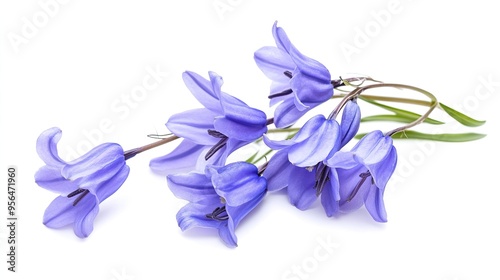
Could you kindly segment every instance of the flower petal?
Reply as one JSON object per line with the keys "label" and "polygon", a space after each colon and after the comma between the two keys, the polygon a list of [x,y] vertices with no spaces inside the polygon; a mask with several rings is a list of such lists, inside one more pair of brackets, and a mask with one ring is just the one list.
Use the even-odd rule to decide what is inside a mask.
{"label": "flower petal", "polygon": [[[365,195],[367,191],[371,184],[371,178],[367,178],[362,185],[358,187],[358,183],[360,183],[362,179],[359,175],[367,171],[363,165],[359,165],[354,168],[350,169],[337,169],[339,181],[340,189],[340,210],[343,212],[350,212],[360,208],[363,204]],[[351,197],[354,193],[355,195]]]}
{"label": "flower petal", "polygon": [[99,205],[97,202],[94,207],[90,208],[90,211],[81,211],[77,212],[73,226],[75,234],[79,237],[81,238],[85,238],[89,236],[92,232],[93,230],[93,223],[99,211]]}
{"label": "flower petal", "polygon": [[307,110],[300,111],[296,107],[293,99],[286,99],[276,107],[274,114],[274,123],[277,128],[284,128],[292,125],[301,117],[307,113]]}
{"label": "flower petal", "polygon": [[182,75],[185,84],[191,92],[196,99],[205,107],[210,110],[214,112],[221,112],[220,103],[217,95],[213,91],[213,87],[212,83],[198,74],[190,71],[185,71]]}
{"label": "flower petal", "polygon": [[63,167],[61,173],[65,178],[73,180],[94,174],[102,174],[102,169],[109,164],[113,162],[121,162],[122,164],[125,162],[123,149],[120,145],[113,143],[105,143],[96,147],[81,157],[70,162]]}
{"label": "flower petal", "polygon": [[167,128],[173,133],[178,136],[189,140],[194,143],[204,145],[214,145],[219,139],[209,135],[208,130],[214,129],[214,119],[218,114],[211,111],[205,108],[194,109],[172,115],[166,124]]}
{"label": "flower petal", "polygon": [[[281,84],[286,85],[290,88],[288,85],[290,80],[291,79],[284,74],[285,70],[292,72],[296,66],[288,54],[284,51],[278,48],[274,47],[262,47],[254,53],[254,59],[257,65],[260,69],[268,78]],[[283,90],[287,88],[283,88]]]}
{"label": "flower petal", "polygon": [[[289,154],[289,158],[290,162],[299,167],[304,167],[313,166],[322,161],[329,155],[334,148],[340,145],[339,139],[340,128],[338,124],[335,120],[327,120],[322,116],[320,116],[323,121],[321,125],[305,140],[290,147]],[[300,130],[296,138],[301,138]]]}
{"label": "flower petal", "polygon": [[126,164],[123,164],[119,170],[115,172],[113,176],[101,184],[96,189],[96,195],[100,204],[102,202],[118,190],[123,184],[129,175],[130,169]]}
{"label": "flower petal", "polygon": [[279,49],[287,52],[288,53],[290,48],[292,45],[286,33],[283,28],[277,26],[277,21],[273,24],[272,31],[273,35],[276,44]]}
{"label": "flower petal", "polygon": [[[208,150],[207,146],[203,145],[196,144],[188,140],[183,140],[174,150],[167,154],[167,155],[152,159],[150,162],[150,168],[156,173],[163,175],[173,174],[180,173],[185,173],[194,170],[200,170],[197,168],[198,164],[199,158],[203,156]],[[204,171],[204,165],[202,170],[200,171]]]}
{"label": "flower petal", "polygon": [[87,194],[76,206],[73,206],[73,203],[76,197],[68,198],[64,196],[59,196],[52,201],[45,211],[43,219],[43,223],[50,228],[60,228],[70,224],[74,223],[79,213],[90,213],[94,208],[98,208],[98,204],[95,196],[91,194]]}
{"label": "flower petal", "polygon": [[268,164],[262,176],[267,179],[267,187],[269,191],[277,191],[282,189],[288,186],[289,179],[292,175],[292,171],[294,166],[289,162],[288,157],[288,150],[280,150],[270,159]]}
{"label": "flower petal", "polygon": [[308,76],[303,73],[296,70],[293,74],[293,76],[290,82],[291,88],[296,95],[296,99],[300,101],[301,108],[296,100],[295,104],[300,110],[310,109],[329,100],[333,95],[333,86],[330,82],[330,80],[317,80],[317,77],[312,77]]}
{"label": "flower petal", "polygon": [[46,165],[42,167],[36,172],[35,177],[35,181],[39,186],[43,188],[57,193],[64,196],[76,190],[78,186],[74,181],[68,180],[62,176],[60,168]]}
{"label": "flower petal", "polygon": [[371,186],[368,191],[365,200],[365,206],[368,211],[375,221],[380,222],[387,222],[387,215],[383,198],[383,194],[384,190],[379,188],[375,186]]}
{"label": "flower petal", "polygon": [[207,171],[211,174],[212,185],[213,185],[217,194],[224,198],[227,206],[238,206],[247,202],[253,199],[266,191],[267,182],[265,178],[259,176],[257,167],[252,164],[244,162],[235,162],[220,168],[211,167],[207,167]]}
{"label": "flower petal", "polygon": [[[265,133],[267,132],[266,120],[264,115],[264,121],[259,124],[254,124],[244,123],[232,120],[228,117],[216,117],[214,124],[215,130],[219,131],[228,137],[244,141],[253,141],[261,137]],[[250,121],[252,116],[248,115]]]}
{"label": "flower petal", "polygon": [[330,170],[329,176],[329,180],[326,182],[324,187],[321,193],[321,202],[327,216],[330,217],[339,211],[340,192],[339,187],[338,175],[336,170]]}
{"label": "flower petal", "polygon": [[221,237],[225,242],[229,246],[237,246],[237,238],[235,232],[236,227],[240,224],[241,220],[247,216],[253,209],[255,209],[265,196],[265,192],[262,192],[257,196],[245,203],[236,207],[230,205],[226,205],[226,211],[228,214],[229,218],[227,226],[227,232],[222,226],[219,232]]}
{"label": "flower petal", "polygon": [[192,172],[191,173],[183,174],[168,175],[167,178],[168,185],[173,194],[177,197],[188,201],[200,204],[204,204],[209,203],[214,199],[218,199],[219,195],[215,191],[211,181],[205,174]]}
{"label": "flower petal", "polygon": [[304,168],[294,167],[292,173],[291,171],[292,176],[289,180],[288,188],[288,195],[291,203],[299,209],[304,210],[308,209],[311,205],[317,198],[316,193],[316,189],[314,189],[315,177],[315,171],[308,171]]}
{"label": "flower petal", "polygon": [[364,163],[368,165],[377,163],[384,159],[393,147],[392,139],[388,136],[384,136],[382,132],[378,130],[370,132],[366,135],[355,145],[351,151],[356,154],[359,158],[362,158]]}
{"label": "flower petal", "polygon": [[41,133],[37,140],[36,149],[39,156],[47,165],[56,167],[60,167],[66,163],[59,157],[57,148],[57,144],[61,137],[62,133],[60,129],[56,127],[48,129]]}
{"label": "flower petal", "polygon": [[211,228],[219,228],[222,224],[226,224],[228,221],[221,221],[212,219],[206,217],[206,215],[212,213],[216,207],[221,207],[223,206],[219,201],[219,205],[212,204],[210,203],[205,205],[193,203],[189,203],[180,209],[177,214],[176,217],[178,224],[182,231],[184,231],[194,227]]}
{"label": "flower petal", "polygon": [[361,115],[359,106],[356,102],[351,100],[345,106],[343,112],[341,121],[340,126],[342,133],[341,147],[345,146],[357,133],[360,125]]}
{"label": "flower petal", "polygon": [[395,170],[397,163],[397,152],[395,147],[393,146],[389,153],[388,153],[387,157],[378,163],[373,165],[368,165],[368,168],[370,171],[378,188],[384,189],[387,183]]}
{"label": "flower petal", "polygon": [[[91,168],[86,164],[76,165],[72,166],[68,165],[65,166],[62,171],[62,175],[66,177],[67,176],[77,184],[81,188],[88,189],[91,193],[96,194],[98,189],[106,185],[107,181],[111,180],[114,177],[122,170],[125,165],[125,161],[123,156],[118,156],[115,160],[105,163],[105,165],[98,163],[95,164],[100,166],[100,169],[90,174],[86,174],[82,176],[77,176],[85,172],[85,168]],[[128,170],[123,174],[125,175],[121,184],[126,179],[128,175]],[[118,187],[122,186],[120,184]],[[121,178],[122,176],[118,176]]]}

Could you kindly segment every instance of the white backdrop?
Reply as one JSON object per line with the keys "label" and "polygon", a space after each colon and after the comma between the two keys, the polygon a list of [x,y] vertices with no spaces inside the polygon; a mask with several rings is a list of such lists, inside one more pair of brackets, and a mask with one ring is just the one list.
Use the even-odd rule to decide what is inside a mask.
{"label": "white backdrop", "polygon": [[[7,166],[16,165],[18,170],[18,241],[16,274],[7,271],[7,237],[11,234],[3,221],[0,229],[1,279],[212,279],[415,279],[442,280],[499,279],[500,239],[497,168],[500,80],[498,27],[500,23],[496,6],[490,1],[447,4],[435,1],[386,0],[368,1],[249,1],[242,0],[174,1],[112,1],[40,0],[36,1],[3,1],[0,5],[0,67],[1,183],[0,201],[6,218]],[[285,195],[269,194],[261,206],[236,229],[240,247],[233,249],[226,248],[213,230],[195,230],[182,233],[176,223],[175,214],[184,203],[171,194],[163,177],[153,174],[148,167],[149,160],[170,150],[175,144],[149,151],[130,160],[131,174],[120,190],[102,204],[92,235],[84,240],[77,239],[71,228],[56,230],[46,228],[41,221],[44,210],[56,195],[35,185],[33,175],[43,164],[35,152],[36,137],[44,130],[55,125],[64,131],[59,146],[62,157],[69,159],[102,142],[119,142],[126,150],[151,142],[145,135],[152,133],[167,133],[164,124],[171,114],[200,106],[182,83],[181,73],[188,69],[206,76],[210,69],[224,77],[224,90],[269,113],[267,97],[269,82],[253,62],[253,52],[262,46],[274,44],[270,28],[275,20],[284,28],[298,49],[326,65],[334,77],[351,73],[365,74],[384,81],[415,85],[435,93],[441,101],[487,123],[479,128],[463,129],[441,112],[432,115],[449,123],[439,128],[446,132],[472,131],[489,135],[480,141],[467,143],[441,143],[417,141],[397,141],[399,163],[385,196],[389,222],[384,224],[375,223],[364,209],[335,218],[327,218],[319,205],[303,213],[289,205]],[[155,82],[149,89],[141,89],[143,80],[151,76]],[[374,108],[361,102],[364,115]],[[424,125],[418,129],[429,132],[437,128]],[[383,124],[384,130],[397,124]],[[371,123],[361,130],[374,128]]]}

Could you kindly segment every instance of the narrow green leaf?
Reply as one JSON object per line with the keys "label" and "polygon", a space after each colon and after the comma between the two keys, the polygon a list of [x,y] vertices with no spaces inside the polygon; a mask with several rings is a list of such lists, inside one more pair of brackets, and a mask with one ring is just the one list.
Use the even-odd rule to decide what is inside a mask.
{"label": "narrow green leaf", "polygon": [[442,103],[439,103],[440,107],[449,115],[460,123],[464,125],[465,126],[473,127],[477,127],[482,125],[487,121],[482,121],[476,120],[447,106]]}
{"label": "narrow green leaf", "polygon": [[[403,139],[415,139],[428,140],[448,142],[464,142],[478,140],[485,137],[487,134],[471,133],[462,133],[452,134],[448,133],[442,134],[428,134],[415,131],[407,130],[400,132],[396,133],[391,137],[398,140]],[[367,133],[364,133],[356,135],[355,139],[361,139]]]}
{"label": "narrow green leaf", "polygon": [[[405,123],[410,123],[416,120],[418,118],[409,117],[397,114],[393,114],[395,115],[376,115],[365,117],[361,119],[361,122],[376,121],[389,121]],[[435,124],[442,124],[444,123],[439,121],[429,118],[425,120],[426,123]]]}
{"label": "narrow green leaf", "polygon": [[[421,115],[416,113],[401,109],[400,109],[383,104],[377,102],[370,99],[364,98],[361,95],[359,98],[366,102],[374,105],[389,111],[393,112],[397,115],[401,117],[406,117],[407,119],[411,119],[411,121],[410,122],[415,120],[422,116]],[[444,124],[444,122],[443,122],[429,118],[428,118],[423,122],[431,124]]]}
{"label": "narrow green leaf", "polygon": [[249,163],[253,163],[253,162],[258,154],[259,153],[258,151],[256,152],[250,157],[245,161]]}

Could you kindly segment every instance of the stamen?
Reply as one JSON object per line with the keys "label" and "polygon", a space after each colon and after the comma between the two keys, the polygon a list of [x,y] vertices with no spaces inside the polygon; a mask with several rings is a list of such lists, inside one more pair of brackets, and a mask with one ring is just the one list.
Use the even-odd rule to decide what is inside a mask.
{"label": "stamen", "polygon": [[215,144],[207,153],[205,156],[205,160],[207,160],[212,157],[215,153],[225,146],[228,139],[227,137],[220,139],[220,141]]}
{"label": "stamen", "polygon": [[223,221],[228,219],[229,217],[226,211],[225,205],[221,207],[217,207],[212,213],[208,214],[206,214],[206,217],[214,220]]}
{"label": "stamen", "polygon": [[329,167],[322,163],[319,163],[316,172],[315,184],[313,188],[316,189],[316,196],[319,196],[324,188],[324,187],[326,183],[330,178],[329,177]]}
{"label": "stamen", "polygon": [[[360,189],[363,184],[367,178],[371,176],[370,171],[366,171],[365,173],[361,173],[359,176],[361,179],[355,187],[353,191],[351,193],[347,199],[347,202],[350,202],[355,196]],[[373,183],[373,179],[372,177],[372,181]]]}
{"label": "stamen", "polygon": [[285,73],[283,74],[289,78],[292,78],[292,72],[291,72],[287,70],[288,71],[283,72]]}
{"label": "stamen", "polygon": [[287,95],[292,93],[293,92],[292,89],[288,89],[286,90],[285,90],[281,92],[269,95],[268,98],[270,99],[278,97]]}
{"label": "stamen", "polygon": [[81,194],[79,197],[77,197],[73,203],[73,206],[76,206],[89,192],[88,188],[87,190],[86,188]]}
{"label": "stamen", "polygon": [[69,198],[70,198],[78,194],[80,194],[80,193],[85,191],[85,189],[77,188],[79,189],[77,189],[66,196]]}
{"label": "stamen", "polygon": [[220,132],[216,130],[209,129],[208,132],[209,135],[214,137],[217,138],[227,138],[227,136]]}

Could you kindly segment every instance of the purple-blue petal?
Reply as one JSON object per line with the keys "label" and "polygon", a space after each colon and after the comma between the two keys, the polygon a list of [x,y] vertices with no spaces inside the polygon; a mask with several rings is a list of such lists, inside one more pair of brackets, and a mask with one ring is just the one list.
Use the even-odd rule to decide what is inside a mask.
{"label": "purple-blue petal", "polygon": [[235,234],[235,229],[240,223],[242,219],[246,217],[249,213],[257,207],[264,197],[266,193],[262,192],[252,199],[245,203],[241,205],[237,206],[226,205],[226,211],[229,217],[227,227],[227,231],[221,234],[221,230],[225,230],[223,228],[219,231],[220,235],[228,246],[237,246],[237,238]]}
{"label": "purple-blue petal", "polygon": [[[99,189],[106,185],[109,180],[118,175],[119,178],[124,177],[122,183],[123,183],[128,175],[128,168],[123,169],[125,162],[123,156],[119,156],[112,161],[106,163],[106,165],[100,164],[101,168],[93,173],[87,175],[81,176],[77,176],[80,174],[86,172],[83,170],[89,166],[85,164],[72,166],[65,166],[62,171],[62,175],[66,177],[67,174],[76,175],[68,177],[72,180],[81,188],[88,189],[91,193],[96,194],[98,189]],[[117,175],[121,172],[124,174]],[[71,170],[67,169],[71,168]],[[118,187],[122,185],[120,184]]]}
{"label": "purple-blue petal", "polygon": [[56,127],[48,129],[41,133],[37,140],[36,149],[39,156],[47,165],[56,167],[60,167],[66,163],[59,157],[57,148],[57,144],[61,137],[62,133],[60,129]]}
{"label": "purple-blue petal", "polygon": [[62,168],[61,174],[66,178],[74,180],[75,179],[84,177],[96,173],[102,173],[102,169],[106,166],[113,162],[118,162],[125,163],[123,148],[119,145],[114,143],[104,143],[94,148],[90,151],[84,155],[70,162]]}
{"label": "purple-blue petal", "polygon": [[261,48],[254,53],[254,59],[257,65],[261,70],[268,78],[272,80],[280,83],[287,86],[286,88],[282,88],[281,90],[286,90],[284,89],[290,88],[289,85],[290,78],[285,75],[284,72],[288,71],[292,72],[295,68],[295,64],[287,53],[279,48],[267,46]]}
{"label": "purple-blue petal", "polygon": [[267,187],[266,179],[258,175],[258,170],[256,166],[252,164],[244,162],[234,162],[220,168],[211,167],[207,167],[207,171],[212,175],[211,177],[212,183],[218,195],[224,198],[228,206],[239,206],[253,199],[266,191],[266,185]]}
{"label": "purple-blue petal", "polygon": [[206,215],[212,213],[216,207],[222,207],[223,205],[219,202],[213,201],[215,204],[210,203],[206,204],[189,203],[180,209],[177,214],[176,217],[178,224],[182,231],[184,231],[194,227],[209,228],[218,228],[222,225],[227,223],[227,221],[220,221],[205,217]]}
{"label": "purple-blue petal", "polygon": [[387,222],[387,215],[384,202],[383,197],[384,190],[379,188],[375,186],[371,186],[368,191],[366,195],[365,202],[365,207],[375,221],[380,222]]}
{"label": "purple-blue petal", "polygon": [[215,191],[211,181],[204,173],[199,173],[191,172],[191,173],[168,175],[167,180],[168,185],[173,194],[177,197],[194,203],[203,204],[210,203],[213,199],[217,199],[219,196]]}
{"label": "purple-blue petal", "polygon": [[299,111],[294,104],[294,100],[289,98],[285,100],[277,106],[274,112],[274,123],[277,128],[284,128],[292,125],[300,118],[307,113],[307,110]]}
{"label": "purple-blue petal", "polygon": [[[333,95],[333,86],[330,82],[330,80],[326,81],[322,80],[317,80],[317,77],[312,77],[308,76],[304,73],[295,71],[292,78],[290,82],[291,88],[301,102],[310,109],[323,103],[330,99]],[[297,101],[295,104],[297,105]],[[300,106],[298,109],[300,110]]]}
{"label": "purple-blue petal", "polygon": [[368,165],[368,168],[370,171],[378,188],[384,189],[387,183],[395,170],[397,163],[397,152],[395,147],[393,146],[390,151],[384,159],[378,163],[372,165]]}
{"label": "purple-blue petal", "polygon": [[[166,155],[154,159],[150,161],[150,168],[156,173],[163,175],[173,174],[180,173],[184,173],[195,170],[199,170],[203,171],[205,167],[204,165],[200,170],[199,165],[200,157],[202,157],[204,157],[209,148],[208,146],[196,144],[188,140],[183,140],[175,149]],[[203,158],[203,162],[205,162],[204,158]]]}
{"label": "purple-blue petal", "polygon": [[78,188],[78,185],[74,182],[65,178],[61,174],[61,168],[57,167],[53,167],[48,165],[42,167],[36,172],[35,177],[35,182],[41,187],[48,190],[52,191],[61,195],[66,195],[72,192]]}
{"label": "purple-blue petal", "polygon": [[354,168],[350,169],[337,169],[339,181],[340,193],[340,210],[343,212],[350,212],[360,208],[364,203],[364,198],[367,191],[371,184],[371,178],[367,178],[352,199],[349,202],[348,200],[353,192],[355,191],[356,187],[362,178],[358,175],[367,171],[366,167],[359,165]]}
{"label": "purple-blue petal", "polygon": [[340,126],[342,133],[341,147],[345,146],[357,133],[360,125],[361,115],[359,106],[356,102],[351,100],[345,106],[343,112],[341,121]]}
{"label": "purple-blue petal", "polygon": [[[297,166],[302,167],[313,166],[322,161],[329,155],[334,148],[339,146],[339,137],[340,129],[338,123],[334,120],[326,120],[322,115],[318,119],[322,120],[321,125],[308,137],[302,141],[290,147],[289,154],[289,158],[290,162]],[[297,135],[297,140],[303,138],[304,134],[299,132]]]}
{"label": "purple-blue petal", "polygon": [[338,176],[336,170],[331,170],[329,174],[329,180],[325,184],[323,189],[321,193],[321,203],[324,209],[327,216],[330,217],[339,212],[339,200],[340,200]]}
{"label": "purple-blue petal", "polygon": [[267,187],[269,191],[277,191],[282,189],[288,186],[289,180],[293,173],[294,167],[288,160],[288,152],[285,148],[285,150],[281,150],[274,154],[270,160],[262,176],[267,179]]}
{"label": "purple-blue petal", "polygon": [[291,203],[299,209],[304,210],[308,209],[311,205],[317,198],[316,193],[316,189],[314,189],[315,179],[315,171],[309,171],[304,168],[294,167],[291,173],[293,175],[289,178],[288,191],[288,195]]}
{"label": "purple-blue petal", "polygon": [[[261,137],[265,133],[267,132],[266,120],[264,114],[264,121],[257,124],[241,123],[243,122],[236,121],[228,117],[217,117],[214,122],[215,129],[228,137],[244,141],[253,141]],[[248,114],[249,118],[249,121],[251,121],[252,116]]]}
{"label": "purple-blue petal", "polygon": [[218,96],[213,92],[213,87],[212,83],[198,74],[190,71],[185,71],[182,75],[184,81],[186,85],[193,95],[203,106],[212,111],[217,112],[221,110]]}
{"label": "purple-blue petal", "polygon": [[172,115],[166,124],[167,128],[173,133],[178,136],[189,140],[194,143],[204,145],[212,145],[218,142],[218,139],[208,134],[208,130],[214,130],[214,119],[219,115],[205,108],[201,109],[194,109]]}
{"label": "purple-blue petal", "polygon": [[95,192],[99,202],[100,203],[116,192],[123,184],[127,178],[129,174],[130,170],[129,166],[123,164],[119,170],[115,172],[113,176],[102,183],[98,187]]}
{"label": "purple-blue petal", "polygon": [[273,24],[272,31],[273,35],[276,44],[279,49],[284,51],[288,53],[290,48],[292,45],[286,33],[283,28],[277,26],[277,21]]}
{"label": "purple-blue petal", "polygon": [[75,206],[72,205],[75,198],[69,198],[62,196],[60,196],[53,200],[44,213],[43,222],[48,228],[60,228],[68,225],[73,224],[75,234],[81,238],[87,237],[93,231],[93,221],[99,210],[98,203],[96,198],[93,194],[88,194]]}

